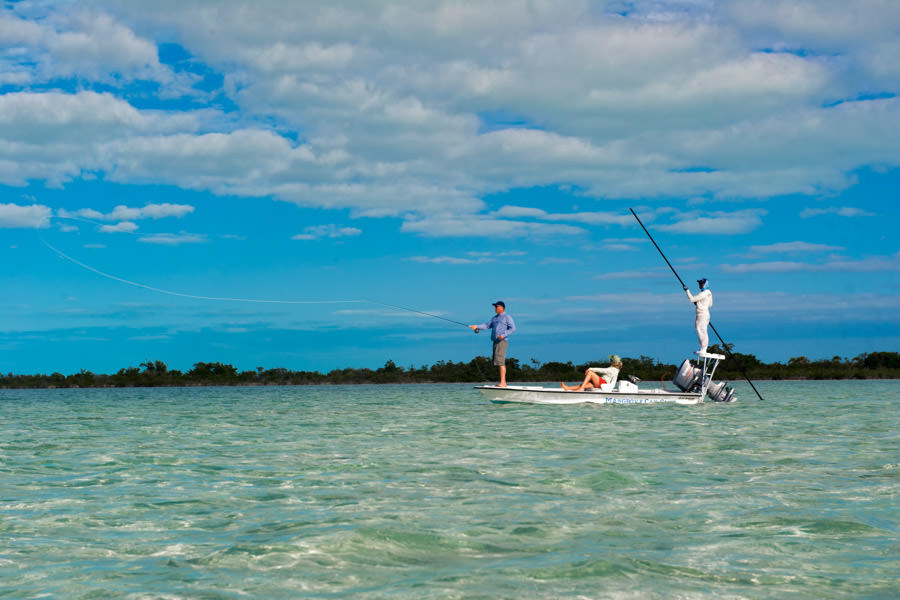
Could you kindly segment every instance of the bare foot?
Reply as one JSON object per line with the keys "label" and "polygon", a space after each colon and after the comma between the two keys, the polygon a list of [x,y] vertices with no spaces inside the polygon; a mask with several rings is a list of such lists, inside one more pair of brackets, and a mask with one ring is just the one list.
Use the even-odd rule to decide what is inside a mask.
{"label": "bare foot", "polygon": [[505,383],[501,383],[496,386],[498,387],[507,387],[507,384]]}

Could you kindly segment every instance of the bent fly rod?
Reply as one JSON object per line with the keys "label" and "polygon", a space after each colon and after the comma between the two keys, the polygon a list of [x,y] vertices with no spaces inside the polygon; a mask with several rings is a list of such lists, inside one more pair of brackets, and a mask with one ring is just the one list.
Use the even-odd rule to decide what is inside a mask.
{"label": "bent fly rod", "polygon": [[[728,346],[710,321],[709,326],[713,331],[721,343],[728,356],[734,360],[742,374],[760,400],[764,399],[746,373],[739,360],[733,355]],[[685,290],[687,287],[647,229],[636,214],[634,209],[628,208],[673,273]]]}

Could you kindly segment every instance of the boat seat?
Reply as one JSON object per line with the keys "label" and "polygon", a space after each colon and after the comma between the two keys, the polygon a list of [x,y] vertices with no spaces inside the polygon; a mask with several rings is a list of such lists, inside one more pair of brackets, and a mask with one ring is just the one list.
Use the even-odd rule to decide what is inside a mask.
{"label": "boat seat", "polygon": [[629,381],[619,381],[618,386],[618,392],[638,392],[638,386],[633,383]]}

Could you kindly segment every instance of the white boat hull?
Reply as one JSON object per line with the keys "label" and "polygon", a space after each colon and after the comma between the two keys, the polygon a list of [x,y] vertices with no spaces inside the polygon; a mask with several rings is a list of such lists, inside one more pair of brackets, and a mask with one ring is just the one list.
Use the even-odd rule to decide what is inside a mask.
{"label": "white boat hull", "polygon": [[595,404],[637,404],[670,403],[689,405],[699,404],[703,398],[702,393],[676,392],[660,389],[640,390],[629,392],[590,390],[582,391],[567,391],[557,388],[534,386],[513,386],[501,387],[493,385],[474,386],[491,402],[500,403],[555,404],[557,405],[590,403]]}

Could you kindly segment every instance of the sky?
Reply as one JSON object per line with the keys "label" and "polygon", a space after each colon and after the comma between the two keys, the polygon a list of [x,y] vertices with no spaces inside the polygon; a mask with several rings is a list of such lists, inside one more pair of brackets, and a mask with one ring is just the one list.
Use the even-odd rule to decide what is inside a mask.
{"label": "sky", "polygon": [[493,301],[504,300],[517,325],[508,354],[524,363],[601,361],[611,353],[677,363],[696,349],[692,308],[679,283],[630,212],[633,208],[681,278],[697,292],[696,279],[707,277],[714,295],[711,323],[726,342],[767,362],[900,350],[900,60],[900,4],[894,0],[840,0],[392,1],[156,0],[3,1],[0,11],[0,373],[109,373],[153,359],[185,371],[199,361],[229,363],[245,371],[259,367],[325,371],[341,367],[417,366],[490,354],[490,339],[461,326],[490,319]]}

